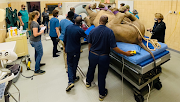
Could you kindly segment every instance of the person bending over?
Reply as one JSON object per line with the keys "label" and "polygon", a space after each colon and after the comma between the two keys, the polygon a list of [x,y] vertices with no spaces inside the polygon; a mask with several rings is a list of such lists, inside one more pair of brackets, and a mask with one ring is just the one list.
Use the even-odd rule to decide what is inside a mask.
{"label": "person bending over", "polygon": [[71,25],[69,25],[66,29],[65,35],[64,38],[65,52],[66,50],[67,56],[68,72],[68,81],[69,79],[68,85],[66,89],[67,92],[71,90],[74,86],[75,85],[73,84],[79,80],[79,76],[76,76],[76,72],[80,56],[80,51],[81,45],[80,38],[82,37],[87,38],[87,36],[84,32],[80,27],[82,23],[82,17],[78,16],[75,20],[75,24]]}

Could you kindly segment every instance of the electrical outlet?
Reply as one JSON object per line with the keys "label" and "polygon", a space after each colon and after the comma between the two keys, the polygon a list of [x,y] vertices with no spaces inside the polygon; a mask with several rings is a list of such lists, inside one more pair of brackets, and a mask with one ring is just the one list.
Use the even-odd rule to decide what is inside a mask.
{"label": "electrical outlet", "polygon": [[174,14],[177,14],[177,11],[174,11]]}
{"label": "electrical outlet", "polygon": [[172,11],[169,11],[170,14],[172,14]]}

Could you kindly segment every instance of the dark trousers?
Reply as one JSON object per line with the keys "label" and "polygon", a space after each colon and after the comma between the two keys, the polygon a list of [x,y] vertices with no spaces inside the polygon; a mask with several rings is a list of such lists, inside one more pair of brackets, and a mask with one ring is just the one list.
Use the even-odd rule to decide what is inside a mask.
{"label": "dark trousers", "polygon": [[56,39],[59,37],[51,37],[51,39],[53,43],[53,57],[55,57],[57,52],[58,52],[57,47],[57,45],[58,43]]}
{"label": "dark trousers", "polygon": [[151,39],[157,39],[159,43],[160,42],[164,43],[164,37],[161,38],[153,35],[152,34]]}
{"label": "dark trousers", "polygon": [[109,68],[109,64],[110,60],[109,55],[106,55],[102,56],[96,55],[90,52],[89,53],[89,66],[87,74],[86,82],[91,83],[93,81],[94,77],[94,76],[96,65],[98,65],[98,82],[99,94],[104,96],[105,94],[105,86],[106,82],[105,79],[106,81],[106,76]]}
{"label": "dark trousers", "polygon": [[70,52],[72,53],[67,53],[67,57],[68,71],[68,76],[69,82],[67,83],[74,83],[74,79],[76,78],[76,72],[79,60],[80,56],[80,52],[76,53],[74,52]]}
{"label": "dark trousers", "polygon": [[44,27],[45,25],[47,27],[44,31],[45,34],[46,30],[48,34],[48,22],[49,21],[45,21],[44,23]]}

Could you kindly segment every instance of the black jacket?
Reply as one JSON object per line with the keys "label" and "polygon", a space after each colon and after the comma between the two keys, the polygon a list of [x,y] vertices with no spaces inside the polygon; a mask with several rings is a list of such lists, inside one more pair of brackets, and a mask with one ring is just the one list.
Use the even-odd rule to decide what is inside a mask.
{"label": "black jacket", "polygon": [[155,22],[152,32],[151,40],[152,39],[157,39],[159,43],[160,42],[164,43],[165,35],[166,25],[163,21],[159,22],[161,23]]}

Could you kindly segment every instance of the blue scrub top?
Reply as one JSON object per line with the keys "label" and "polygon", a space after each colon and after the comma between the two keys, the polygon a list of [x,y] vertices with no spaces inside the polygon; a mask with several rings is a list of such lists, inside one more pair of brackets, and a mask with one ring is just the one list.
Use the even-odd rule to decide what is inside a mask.
{"label": "blue scrub top", "polygon": [[139,19],[139,17],[136,13],[135,17]]}
{"label": "blue scrub top", "polygon": [[54,17],[50,19],[50,31],[49,36],[53,37],[57,37],[56,29],[54,28],[59,27],[59,20],[56,18]]}
{"label": "blue scrub top", "polygon": [[60,22],[61,31],[61,35],[60,35],[59,39],[63,41],[66,29],[66,27],[73,24],[73,22],[67,19],[62,19]]}
{"label": "blue scrub top", "polygon": [[79,25],[71,24],[73,25],[69,25],[66,29],[65,35],[64,38],[64,42],[66,53],[75,52],[76,52],[80,53],[81,43],[80,37],[81,38],[82,37],[87,38],[87,35],[83,32],[85,31],[78,26]]}
{"label": "blue scrub top", "polygon": [[110,48],[114,48],[117,47],[116,42],[116,41],[113,31],[104,25],[100,25],[97,27],[93,28],[89,34],[88,39],[88,43],[91,43],[92,45],[90,49],[90,51],[94,52],[100,55],[103,54],[109,54],[110,52]]}

